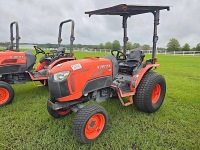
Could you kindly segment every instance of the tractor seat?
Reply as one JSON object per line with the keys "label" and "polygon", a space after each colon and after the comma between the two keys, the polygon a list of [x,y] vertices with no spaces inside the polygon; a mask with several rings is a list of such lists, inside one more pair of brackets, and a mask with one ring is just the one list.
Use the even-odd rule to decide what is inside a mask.
{"label": "tractor seat", "polygon": [[5,49],[8,50],[13,50],[13,46],[11,45],[10,45]]}
{"label": "tractor seat", "polygon": [[135,67],[140,65],[141,64],[143,60],[145,55],[144,54],[141,50],[132,50],[128,55],[125,61],[119,63],[119,72],[126,73],[132,75],[132,73]]}
{"label": "tractor seat", "polygon": [[54,56],[51,60],[51,63],[55,62],[53,61],[60,59],[58,58],[63,58],[63,57],[65,53],[65,48],[63,47],[59,47],[56,51]]}
{"label": "tractor seat", "polygon": [[55,55],[56,56],[64,55],[65,51],[65,48],[63,47],[59,47],[56,52]]}
{"label": "tractor seat", "polygon": [[36,57],[35,56],[31,51],[32,50],[27,50],[26,52],[25,50],[26,60],[27,70],[29,71],[33,70],[33,67],[36,61]]}

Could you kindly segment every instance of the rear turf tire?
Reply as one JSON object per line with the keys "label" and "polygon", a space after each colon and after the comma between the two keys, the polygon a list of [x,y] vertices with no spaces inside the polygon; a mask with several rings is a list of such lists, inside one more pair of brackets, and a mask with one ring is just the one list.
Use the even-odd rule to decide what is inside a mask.
{"label": "rear turf tire", "polygon": [[158,110],[162,104],[163,103],[166,91],[166,82],[163,76],[157,73],[153,72],[146,72],[139,84],[136,90],[136,93],[133,98],[134,98],[134,103],[137,109],[144,112],[151,113],[152,113]]}
{"label": "rear turf tire", "polygon": [[87,105],[81,109],[80,109],[76,115],[73,125],[73,131],[75,136],[79,142],[84,143],[89,143],[93,141],[99,137],[103,132],[104,131],[107,124],[108,118],[107,112],[106,111],[102,106],[95,104],[90,104],[88,105]]}
{"label": "rear turf tire", "polygon": [[14,91],[11,85],[3,81],[0,81],[0,106],[4,106],[10,103],[11,103],[14,98]]}

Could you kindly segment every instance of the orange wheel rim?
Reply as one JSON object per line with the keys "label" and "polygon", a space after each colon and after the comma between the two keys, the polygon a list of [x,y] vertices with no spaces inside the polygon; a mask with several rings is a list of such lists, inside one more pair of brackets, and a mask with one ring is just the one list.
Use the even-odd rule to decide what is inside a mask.
{"label": "orange wheel rim", "polygon": [[161,86],[158,84],[156,84],[153,90],[152,97],[152,103],[154,103],[155,104],[159,99],[161,92]]}
{"label": "orange wheel rim", "polygon": [[85,127],[85,136],[89,139],[93,139],[97,137],[102,131],[105,125],[105,119],[104,115],[103,115],[99,113],[94,115],[88,120],[88,121]]}
{"label": "orange wheel rim", "polygon": [[61,115],[65,115],[71,112],[71,109],[67,109],[65,110],[58,110],[57,113]]}
{"label": "orange wheel rim", "polygon": [[9,92],[4,88],[0,88],[0,104],[4,104],[9,98]]}

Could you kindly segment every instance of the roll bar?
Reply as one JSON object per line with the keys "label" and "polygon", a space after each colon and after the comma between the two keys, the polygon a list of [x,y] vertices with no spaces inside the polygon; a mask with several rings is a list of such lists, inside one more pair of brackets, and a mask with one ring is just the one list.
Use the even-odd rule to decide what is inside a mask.
{"label": "roll bar", "polygon": [[[12,50],[14,46],[13,47],[13,42],[16,38],[16,50],[14,51],[19,51],[19,42],[20,38],[19,33],[19,29],[18,22],[15,21],[11,23],[10,26],[10,36],[11,46]],[[13,34],[13,25],[15,25],[16,29],[16,36],[14,39]]]}
{"label": "roll bar", "polygon": [[62,46],[61,45],[62,39],[61,35],[62,33],[62,28],[63,24],[70,22],[71,22],[71,29],[70,44],[70,57],[72,57],[73,47],[73,43],[75,39],[74,34],[74,30],[75,24],[73,20],[71,19],[63,21],[62,21],[59,26],[59,30],[58,41],[58,47]]}

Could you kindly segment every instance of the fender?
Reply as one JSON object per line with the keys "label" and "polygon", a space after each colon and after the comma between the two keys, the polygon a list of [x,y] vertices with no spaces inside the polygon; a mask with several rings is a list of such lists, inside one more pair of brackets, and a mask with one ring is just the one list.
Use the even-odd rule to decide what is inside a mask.
{"label": "fender", "polygon": [[49,64],[48,70],[52,69],[53,67],[61,63],[73,60],[75,60],[75,58],[73,57],[69,58],[61,58],[55,61],[50,65]]}
{"label": "fender", "polygon": [[145,73],[150,70],[154,67],[158,67],[161,65],[159,64],[147,64],[149,65],[145,65],[147,66],[143,68],[139,71],[139,73],[133,76],[131,80],[130,87],[131,90],[136,92],[136,89]]}
{"label": "fender", "polygon": [[[75,60],[75,58],[60,58],[60,59],[55,61],[50,65],[49,66],[48,70],[49,70],[58,64],[68,61]],[[46,81],[48,78],[48,73],[46,76],[38,77],[34,77],[30,72],[26,71],[24,72],[28,73],[32,81],[39,81],[44,80],[45,81],[44,85],[46,85]]]}
{"label": "fender", "polygon": [[49,62],[48,61],[44,61],[42,62],[37,64],[36,69],[34,70],[39,71],[41,70],[45,67],[43,66],[48,66],[49,64]]}

